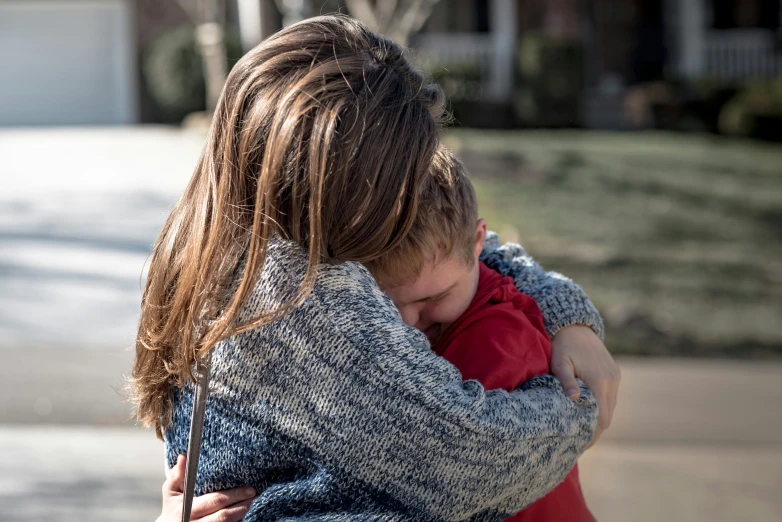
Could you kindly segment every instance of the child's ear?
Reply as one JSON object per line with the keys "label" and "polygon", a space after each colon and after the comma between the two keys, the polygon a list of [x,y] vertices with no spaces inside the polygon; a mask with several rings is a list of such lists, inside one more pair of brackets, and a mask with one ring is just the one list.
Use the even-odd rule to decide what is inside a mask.
{"label": "child's ear", "polygon": [[487,225],[485,219],[482,218],[477,220],[475,230],[474,257],[476,261],[478,260],[482,251],[486,237],[487,233]]}

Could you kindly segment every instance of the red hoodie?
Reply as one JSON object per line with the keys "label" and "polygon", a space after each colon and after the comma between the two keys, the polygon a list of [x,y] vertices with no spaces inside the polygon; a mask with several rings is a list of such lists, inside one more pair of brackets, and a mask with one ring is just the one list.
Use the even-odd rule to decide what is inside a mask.
{"label": "red hoodie", "polygon": [[[447,329],[436,343],[434,350],[458,368],[465,380],[473,379],[481,382],[487,390],[496,389],[513,390],[532,377],[549,373],[551,344],[545,329],[541,311],[533,299],[517,290],[511,278],[504,278],[481,262],[478,289],[468,309]],[[586,505],[580,485],[577,465],[554,490],[508,520],[516,522],[596,522]]]}

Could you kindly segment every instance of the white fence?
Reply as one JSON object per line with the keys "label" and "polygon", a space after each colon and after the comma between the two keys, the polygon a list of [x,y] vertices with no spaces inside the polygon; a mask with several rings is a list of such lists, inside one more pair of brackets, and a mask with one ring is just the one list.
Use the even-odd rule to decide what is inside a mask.
{"label": "white fence", "polygon": [[706,32],[704,47],[704,71],[705,75],[726,80],[741,80],[752,78],[772,77],[782,75],[782,41],[778,43],[773,32],[761,30],[722,30]]}

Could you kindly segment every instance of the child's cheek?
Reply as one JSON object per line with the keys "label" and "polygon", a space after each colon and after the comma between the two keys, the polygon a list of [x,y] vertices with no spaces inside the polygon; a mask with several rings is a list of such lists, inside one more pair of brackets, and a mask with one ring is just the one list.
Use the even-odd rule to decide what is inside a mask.
{"label": "child's cheek", "polygon": [[445,299],[439,302],[435,303],[431,315],[432,322],[447,324],[455,322],[466,310],[469,305],[469,301],[465,304],[460,299],[454,298],[452,299]]}

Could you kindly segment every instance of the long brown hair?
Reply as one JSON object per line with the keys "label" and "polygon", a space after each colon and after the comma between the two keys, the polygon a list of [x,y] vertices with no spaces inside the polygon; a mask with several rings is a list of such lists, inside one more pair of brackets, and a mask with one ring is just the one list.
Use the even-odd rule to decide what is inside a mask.
{"label": "long brown hair", "polygon": [[[443,92],[410,67],[400,47],[346,16],[327,16],[310,19],[280,31],[243,57],[232,70],[218,104],[208,138],[191,181],[168,218],[154,247],[144,294],[131,382],[137,417],[146,427],[154,425],[159,436],[171,420],[171,389],[191,379],[194,362],[225,337],[269,324],[302,303],[313,288],[320,263],[334,261],[369,261],[394,248],[409,230],[417,212],[418,191],[437,145],[437,125],[444,112]],[[275,235],[295,241],[308,251],[308,268],[294,299],[243,324],[236,324],[238,312],[254,287],[265,260],[268,240]]]}

